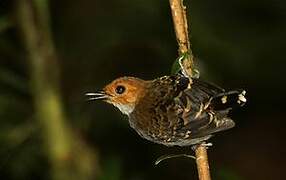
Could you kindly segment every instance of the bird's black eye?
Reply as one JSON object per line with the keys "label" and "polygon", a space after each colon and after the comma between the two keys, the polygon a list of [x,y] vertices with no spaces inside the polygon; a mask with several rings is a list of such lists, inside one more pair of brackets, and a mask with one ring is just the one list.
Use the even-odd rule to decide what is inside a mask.
{"label": "bird's black eye", "polygon": [[118,86],[117,86],[115,90],[117,94],[123,94],[125,92],[126,88],[124,86],[120,85]]}

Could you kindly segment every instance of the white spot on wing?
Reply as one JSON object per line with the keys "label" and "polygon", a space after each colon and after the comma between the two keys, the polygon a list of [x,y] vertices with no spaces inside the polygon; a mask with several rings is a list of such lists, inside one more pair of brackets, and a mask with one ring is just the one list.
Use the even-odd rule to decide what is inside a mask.
{"label": "white spot on wing", "polygon": [[238,101],[237,101],[240,105],[242,101],[243,104],[244,103],[248,100],[245,98],[246,91],[242,91],[242,93],[238,95]]}
{"label": "white spot on wing", "polygon": [[224,105],[227,101],[227,96],[223,96],[221,99],[221,100]]}

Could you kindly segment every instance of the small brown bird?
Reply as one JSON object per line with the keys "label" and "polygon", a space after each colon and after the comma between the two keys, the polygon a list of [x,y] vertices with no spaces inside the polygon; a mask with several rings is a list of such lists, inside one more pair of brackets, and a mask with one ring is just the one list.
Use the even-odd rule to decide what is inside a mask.
{"label": "small brown bird", "polygon": [[236,105],[241,106],[246,102],[245,94],[245,90],[236,90],[227,92],[221,88],[202,81],[199,79],[190,79],[181,75],[167,76],[147,81],[132,77],[123,77],[115,80],[106,86],[102,91],[86,94],[90,100],[103,100],[115,106],[123,113],[129,116],[129,122],[132,128],[142,137],[153,142],[169,146],[187,146],[199,143],[208,139],[215,133],[221,131],[234,127],[235,123],[228,116],[229,111]]}

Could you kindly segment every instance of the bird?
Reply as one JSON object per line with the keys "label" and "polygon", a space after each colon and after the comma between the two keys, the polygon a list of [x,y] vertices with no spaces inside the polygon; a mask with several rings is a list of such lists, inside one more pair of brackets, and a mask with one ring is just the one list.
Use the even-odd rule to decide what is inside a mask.
{"label": "bird", "polygon": [[119,109],[124,114],[128,116],[130,126],[143,138],[155,143],[167,146],[192,146],[204,142],[214,135],[215,133],[229,129],[235,126],[235,122],[229,117],[229,112],[235,107],[243,106],[246,102],[245,95],[246,91],[242,89],[226,91],[218,86],[204,81],[199,78],[190,78],[177,73],[176,75],[165,76],[150,80],[143,80],[139,78],[126,76],[118,78],[105,86],[102,90],[94,92],[86,93],[88,100],[101,100],[113,105]]}

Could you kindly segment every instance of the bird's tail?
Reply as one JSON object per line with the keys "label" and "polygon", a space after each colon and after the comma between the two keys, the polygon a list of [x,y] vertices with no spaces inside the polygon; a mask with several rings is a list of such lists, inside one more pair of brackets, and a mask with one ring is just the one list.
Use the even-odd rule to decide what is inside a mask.
{"label": "bird's tail", "polygon": [[245,97],[246,91],[244,90],[238,89],[240,90],[236,90],[225,92],[220,93],[212,97],[210,102],[210,106],[214,111],[218,111],[230,109],[240,106],[242,106],[246,103],[246,99]]}

